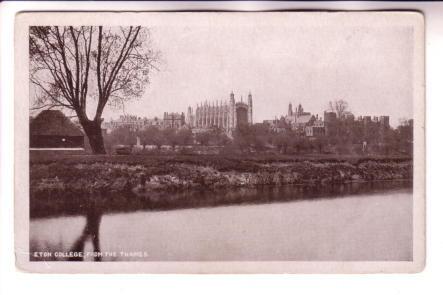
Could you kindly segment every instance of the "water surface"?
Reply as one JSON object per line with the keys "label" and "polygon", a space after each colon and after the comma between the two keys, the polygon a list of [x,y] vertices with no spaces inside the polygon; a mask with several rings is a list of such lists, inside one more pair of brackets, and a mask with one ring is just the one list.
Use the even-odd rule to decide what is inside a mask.
{"label": "water surface", "polygon": [[[252,190],[249,194],[258,193],[267,194],[266,199],[273,199],[272,193],[288,201],[257,204],[245,204],[217,207],[209,207],[162,211],[140,211],[120,213],[103,213],[92,210],[85,216],[72,216],[32,219],[30,226],[30,244],[31,252],[37,251],[42,253],[31,253],[31,260],[99,260],[103,261],[124,260],[169,261],[294,260],[314,261],[319,260],[371,261],[378,260],[403,261],[412,259],[412,190],[406,185],[391,187],[375,187],[362,189],[354,186],[354,191],[350,188],[340,188],[341,193],[336,195],[329,193],[325,197],[291,200],[290,196],[298,189],[290,186],[276,189]],[[73,257],[72,251],[82,252],[84,257]],[[93,251],[99,251],[103,256],[98,255]],[[43,255],[52,255],[44,259]]]}

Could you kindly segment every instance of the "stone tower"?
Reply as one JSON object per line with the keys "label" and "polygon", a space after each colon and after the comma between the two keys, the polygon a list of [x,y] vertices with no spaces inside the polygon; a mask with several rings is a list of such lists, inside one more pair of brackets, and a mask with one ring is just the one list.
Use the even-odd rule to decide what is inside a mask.
{"label": "stone tower", "polygon": [[192,112],[192,108],[189,106],[187,111],[186,124],[191,127],[194,127],[193,117]]}
{"label": "stone tower", "polygon": [[236,116],[235,101],[234,94],[231,90],[229,105],[229,110],[230,114],[229,121],[230,119],[229,129],[231,130],[235,129],[236,123]]}
{"label": "stone tower", "polygon": [[304,111],[302,106],[301,103],[300,103],[298,107],[296,109],[296,116],[298,117],[302,115],[303,115]]}
{"label": "stone tower", "polygon": [[289,103],[288,110],[288,116],[292,116],[293,114],[292,103]]}
{"label": "stone tower", "polygon": [[248,122],[251,126],[253,123],[253,117],[252,108],[253,110],[252,96],[251,92],[249,92],[248,97]]}

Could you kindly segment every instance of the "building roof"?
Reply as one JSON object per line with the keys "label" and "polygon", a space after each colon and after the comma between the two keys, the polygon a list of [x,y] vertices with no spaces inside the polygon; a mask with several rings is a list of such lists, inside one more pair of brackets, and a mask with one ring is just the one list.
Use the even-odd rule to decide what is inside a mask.
{"label": "building roof", "polygon": [[285,128],[283,129],[289,128],[288,124],[283,120],[278,120],[274,122],[274,126],[272,127],[277,128],[281,128],[279,129]]}
{"label": "building roof", "polygon": [[37,115],[30,123],[30,134],[33,135],[59,136],[83,136],[83,133],[79,127],[78,127],[59,110],[44,110]]}
{"label": "building roof", "polygon": [[297,116],[296,123],[301,124],[306,124],[311,120],[313,116],[311,115],[302,115],[298,117]]}

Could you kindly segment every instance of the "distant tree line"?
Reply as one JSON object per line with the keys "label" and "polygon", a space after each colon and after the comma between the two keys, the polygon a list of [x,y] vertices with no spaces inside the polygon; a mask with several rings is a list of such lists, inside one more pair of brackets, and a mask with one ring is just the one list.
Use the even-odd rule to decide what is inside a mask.
{"label": "distant tree line", "polygon": [[193,138],[191,130],[187,129],[176,129],[172,128],[160,129],[154,126],[149,127],[143,130],[135,131],[128,127],[123,126],[113,130],[110,134],[106,136],[106,142],[109,148],[116,145],[124,145],[133,146],[137,144],[137,137],[139,138],[141,147],[145,149],[147,145],[154,146],[159,149],[164,145],[171,146],[174,150],[176,146],[181,146],[188,145],[193,143]]}
{"label": "distant tree line", "polygon": [[262,123],[251,125],[241,125],[228,137],[223,129],[216,127],[193,134],[191,130],[186,128],[178,129],[170,128],[162,129],[152,126],[140,131],[133,131],[127,127],[121,127],[114,130],[106,138],[107,144],[111,146],[118,144],[134,146],[138,137],[144,150],[147,145],[156,146],[158,150],[164,145],[170,146],[175,150],[176,146],[186,146],[191,145],[224,147],[232,152],[262,152],[272,150],[283,154],[316,153],[347,154],[395,154],[412,155],[413,139],[413,120],[402,119],[398,127],[394,128],[377,121],[355,120],[348,108],[348,103],[342,99],[334,102],[329,102],[329,111],[337,113],[337,119],[330,127],[334,131],[312,137],[303,136],[303,132],[292,129],[283,116],[280,120],[280,125],[284,127],[278,130],[272,129],[269,125]]}
{"label": "distant tree line", "polygon": [[397,128],[385,127],[379,125],[373,122],[365,127],[362,122],[356,121],[349,123],[342,120],[338,120],[336,128],[336,133],[332,136],[321,135],[313,137],[300,136],[298,132],[290,129],[286,129],[281,132],[275,132],[271,130],[263,124],[256,124],[252,126],[241,126],[233,134],[232,146],[241,151],[246,151],[250,150],[259,151],[274,149],[283,154],[292,153],[322,153],[345,154],[360,154],[364,153],[387,154],[392,154],[397,153],[408,155],[412,155],[413,135],[413,126],[412,121],[403,121]]}
{"label": "distant tree line", "polygon": [[[161,129],[153,126],[139,131],[134,131],[127,127],[121,127],[114,130],[104,138],[108,149],[116,145],[125,145],[132,146],[136,145],[138,136],[143,150],[148,146],[154,146],[158,149],[166,145],[175,150],[177,146],[221,146],[240,153],[249,152],[262,152],[272,150],[284,154],[315,153],[348,154],[374,153],[379,154],[412,154],[413,136],[413,126],[411,121],[404,120],[396,129],[390,128],[381,129],[379,125],[373,123],[365,128],[361,122],[355,121],[351,124],[338,120],[337,131],[333,137],[324,135],[313,137],[300,136],[296,131],[289,129],[279,132],[272,131],[266,124],[243,125],[238,127],[233,133],[230,139],[221,128],[215,128],[194,134],[188,128],[178,129],[171,128]],[[367,146],[365,151],[363,145]]]}

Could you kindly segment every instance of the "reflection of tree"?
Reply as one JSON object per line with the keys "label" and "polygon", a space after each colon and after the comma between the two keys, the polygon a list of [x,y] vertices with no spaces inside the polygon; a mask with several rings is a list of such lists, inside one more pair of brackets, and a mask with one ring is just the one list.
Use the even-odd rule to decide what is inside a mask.
{"label": "reflection of tree", "polygon": [[[86,241],[87,241],[90,237],[93,245],[93,252],[100,252],[99,234],[99,230],[102,214],[101,209],[95,204],[91,202],[88,207],[86,215],[86,224],[84,229],[81,235],[74,244],[70,251],[79,253],[84,251]],[[83,260],[83,257],[73,257],[69,259],[72,261],[79,260]],[[101,261],[100,254],[94,257],[94,261]]]}

